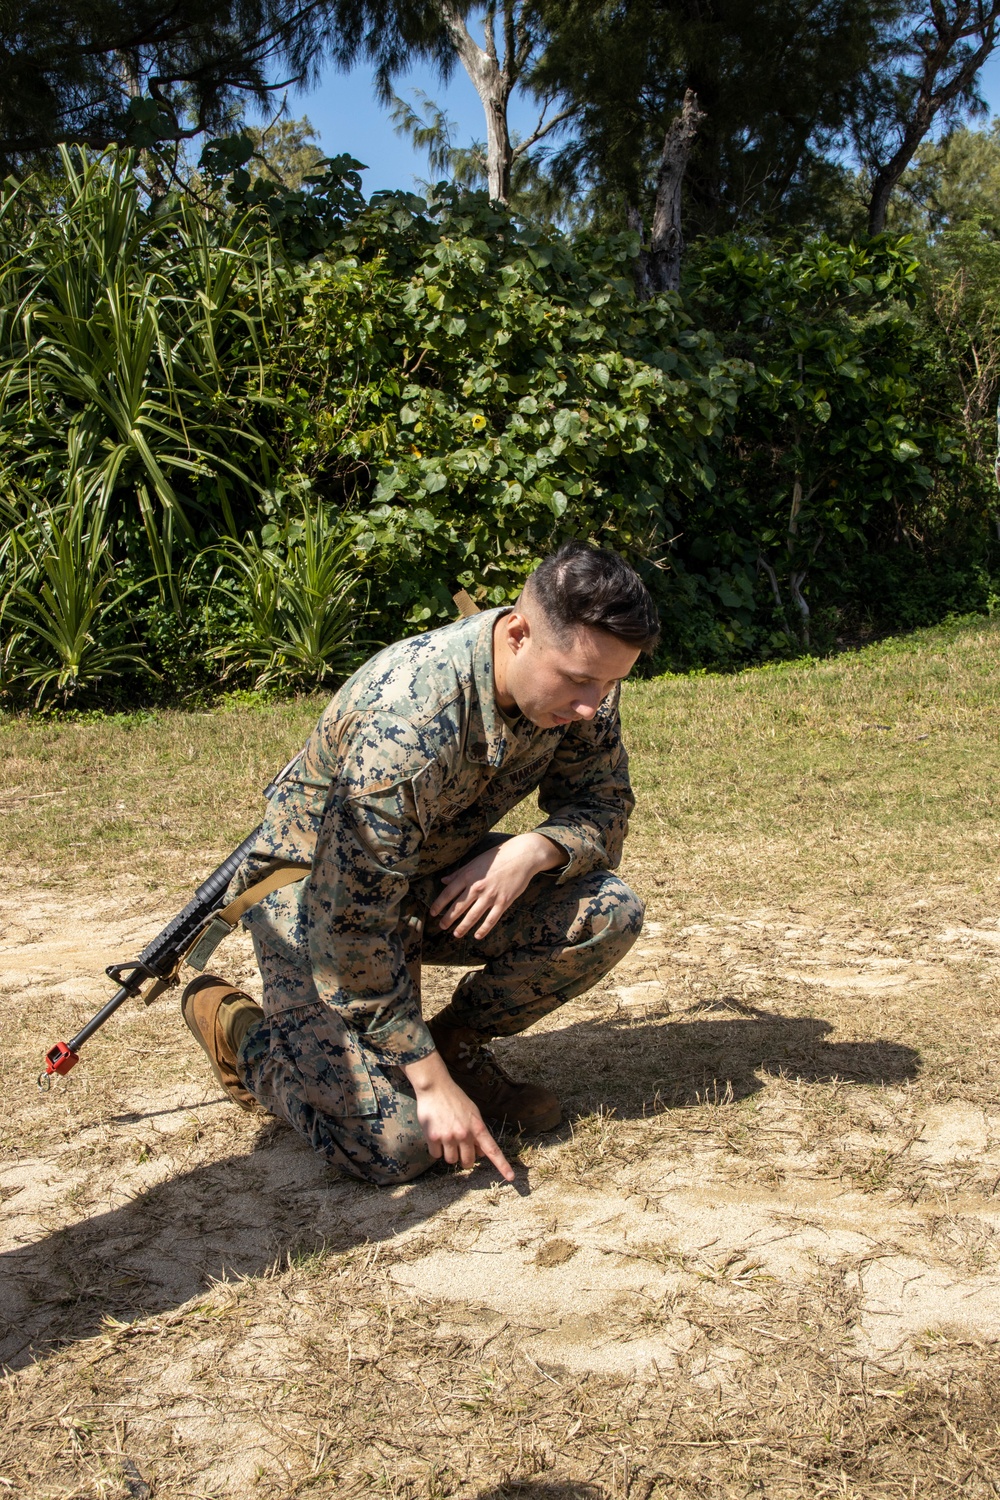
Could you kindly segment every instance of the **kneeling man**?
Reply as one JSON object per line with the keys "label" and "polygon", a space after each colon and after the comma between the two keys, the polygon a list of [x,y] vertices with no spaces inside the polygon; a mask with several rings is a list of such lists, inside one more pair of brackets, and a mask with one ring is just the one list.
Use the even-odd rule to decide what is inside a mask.
{"label": "kneeling man", "polygon": [[[467,1166],[485,1154],[509,1180],[514,1176],[488,1126],[544,1132],[561,1122],[560,1102],[547,1089],[511,1080],[488,1047],[491,1038],[516,1034],[594,984],[622,958],[642,929],[643,905],[615,874],[633,802],[618,712],[619,683],[659,634],[653,601],[636,573],[616,553],[572,542],[537,567],[513,608],[494,609],[392,645],[371,659],[334,696],[300,755],[270,800],[257,845],[233,880],[232,897],[285,861],[302,867],[302,879],[266,896],[246,914],[263,980],[263,1007],[209,974],[192,981],[182,999],[184,1017],[230,1096],[248,1108],[258,1103],[286,1121],[341,1170],[374,1183],[398,1183],[418,1176],[437,1158]],[[420,1005],[420,962],[468,967],[446,1008],[425,1022]],[[536,787],[543,820],[532,832],[507,837],[489,831]]]}

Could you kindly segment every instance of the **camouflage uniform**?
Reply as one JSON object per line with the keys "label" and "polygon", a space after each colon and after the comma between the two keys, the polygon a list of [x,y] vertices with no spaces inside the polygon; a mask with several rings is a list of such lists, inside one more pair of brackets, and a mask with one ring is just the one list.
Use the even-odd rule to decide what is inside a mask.
{"label": "camouflage uniform", "polygon": [[[496,705],[493,678],[493,627],[501,611],[494,610],[391,646],[369,661],[332,699],[294,766],[269,803],[256,848],[234,879],[231,896],[266,872],[272,859],[301,861],[309,877],[271,894],[246,914],[263,980],[265,1017],[244,1038],[238,1063],[250,1092],[343,1170],[375,1182],[403,1181],[417,1175],[431,1163],[403,1067],[435,1050],[419,1004],[419,963],[484,965],[459,982],[448,1016],[485,1036],[513,1035],[593,984],[623,956],[640,932],[644,908],[615,874],[633,803],[615,693],[590,721],[541,730],[522,717],[509,721]],[[544,819],[537,828],[567,852],[565,865],[534,880],[484,940],[455,939],[427,917],[444,871],[464,863],[498,821],[536,787]]]}

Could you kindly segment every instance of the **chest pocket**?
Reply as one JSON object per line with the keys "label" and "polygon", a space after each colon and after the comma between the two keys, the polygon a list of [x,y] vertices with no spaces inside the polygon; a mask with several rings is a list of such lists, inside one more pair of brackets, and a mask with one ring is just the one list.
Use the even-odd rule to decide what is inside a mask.
{"label": "chest pocket", "polygon": [[478,793],[476,798],[457,798],[450,800],[442,799],[434,808],[433,826],[437,828],[446,828],[464,816],[479,798]]}
{"label": "chest pocket", "polygon": [[412,783],[417,813],[425,834],[444,829],[467,813],[481,797],[491,778],[485,769],[467,762],[461,764],[455,772],[433,761],[418,772]]}

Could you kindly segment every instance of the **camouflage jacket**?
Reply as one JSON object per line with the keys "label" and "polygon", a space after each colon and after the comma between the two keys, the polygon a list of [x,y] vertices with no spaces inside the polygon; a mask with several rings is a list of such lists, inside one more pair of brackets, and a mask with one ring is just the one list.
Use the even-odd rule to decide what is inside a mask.
{"label": "camouflage jacket", "polygon": [[501,610],[492,610],[390,646],[370,660],[333,697],[295,764],[269,802],[256,848],[234,880],[234,892],[260,876],[275,857],[311,866],[310,877],[254,906],[243,921],[266,942],[276,943],[309,970],[319,998],[337,1008],[388,1064],[405,1065],[434,1050],[404,958],[399,929],[412,883],[455,865],[513,807],[536,788],[544,819],[537,828],[567,851],[568,861],[549,878],[561,885],[595,869],[617,867],[633,801],[620,729],[617,691],[603,702],[593,720],[550,729],[503,717],[493,695],[493,628]]}

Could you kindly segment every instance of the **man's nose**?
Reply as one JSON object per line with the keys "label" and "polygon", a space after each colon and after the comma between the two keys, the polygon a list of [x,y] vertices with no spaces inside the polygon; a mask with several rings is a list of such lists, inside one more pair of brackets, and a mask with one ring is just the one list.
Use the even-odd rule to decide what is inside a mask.
{"label": "man's nose", "polygon": [[573,710],[577,717],[589,721],[594,717],[602,699],[599,688],[582,693],[573,705]]}

